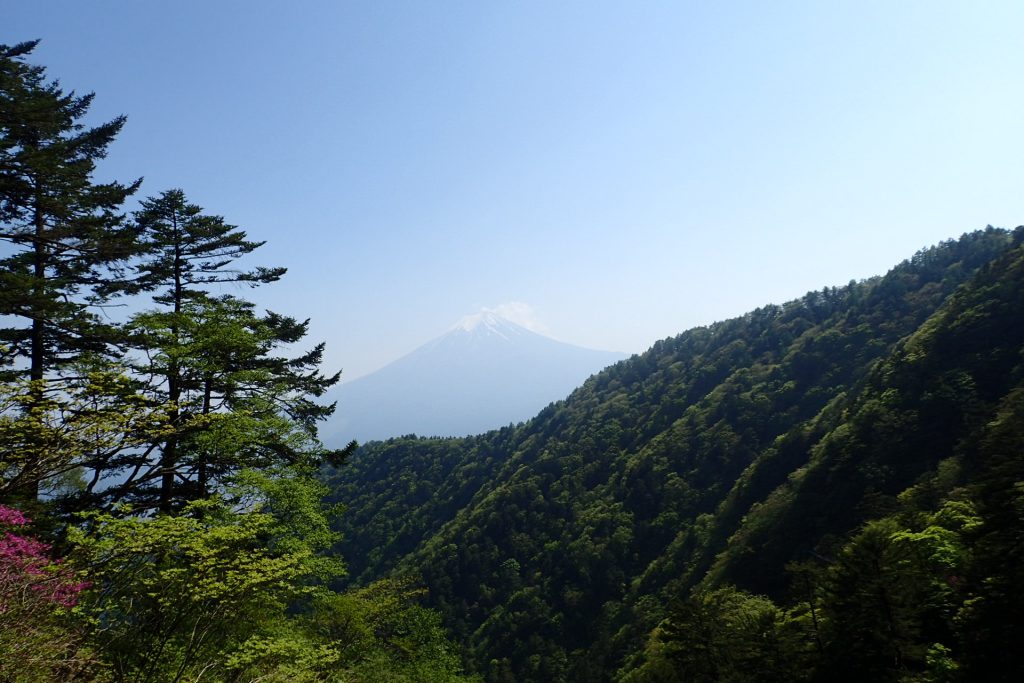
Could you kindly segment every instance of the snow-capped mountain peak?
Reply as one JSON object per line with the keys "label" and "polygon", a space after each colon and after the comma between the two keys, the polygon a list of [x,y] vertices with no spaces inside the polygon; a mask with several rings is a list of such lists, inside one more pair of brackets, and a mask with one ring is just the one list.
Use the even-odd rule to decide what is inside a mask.
{"label": "snow-capped mountain peak", "polygon": [[461,319],[451,328],[450,332],[464,332],[479,335],[495,335],[508,340],[510,336],[521,334],[527,330],[519,325],[501,316],[493,311],[485,310],[465,316]]}

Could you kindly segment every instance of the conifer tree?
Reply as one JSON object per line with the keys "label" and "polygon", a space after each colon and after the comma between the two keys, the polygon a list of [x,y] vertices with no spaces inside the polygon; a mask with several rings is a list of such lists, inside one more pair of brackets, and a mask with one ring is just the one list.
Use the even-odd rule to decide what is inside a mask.
{"label": "conifer tree", "polygon": [[[44,68],[24,62],[36,45],[37,41],[0,47],[0,241],[5,242],[0,268],[0,378],[29,380],[28,412],[45,402],[47,392],[60,392],[60,378],[86,356],[107,352],[116,340],[116,329],[96,316],[96,308],[124,289],[117,270],[133,252],[134,236],[119,208],[137,188],[140,181],[125,185],[117,182],[99,183],[93,181],[94,168],[126,121],[123,116],[93,128],[82,123],[94,97],[64,91],[57,82],[47,82]],[[30,496],[38,489],[39,481],[28,481],[25,493]]]}
{"label": "conifer tree", "polygon": [[[319,373],[323,344],[294,359],[273,355],[279,346],[299,342],[306,334],[307,324],[279,314],[256,315],[252,304],[232,296],[216,296],[215,287],[228,283],[243,283],[255,286],[277,280],[286,272],[284,268],[239,269],[234,262],[264,244],[247,240],[244,231],[188,202],[183,191],[177,188],[145,201],[135,215],[146,256],[136,267],[138,288],[151,292],[159,309],[136,317],[132,325],[148,366],[139,370],[157,379],[151,391],[168,406],[172,431],[159,445],[159,483],[151,504],[165,511],[187,500],[206,496],[212,482],[244,466],[274,461],[296,462],[304,452],[317,449],[315,423],[330,414],[334,407],[317,405],[313,400],[339,379]],[[135,497],[147,497],[146,473],[126,483],[136,487]]]}
{"label": "conifer tree", "polygon": [[110,271],[132,253],[133,231],[126,226],[119,208],[140,184],[96,183],[91,179],[96,164],[125,122],[124,116],[90,129],[81,124],[94,96],[65,93],[56,82],[46,83],[44,68],[23,63],[36,42],[0,47],[0,238],[10,246],[9,254],[0,261],[0,313],[24,324],[0,329],[0,340],[4,345],[3,358],[9,366],[17,357],[28,359],[27,376],[36,381],[87,351],[103,350],[110,337],[89,308],[102,303],[119,288]]}

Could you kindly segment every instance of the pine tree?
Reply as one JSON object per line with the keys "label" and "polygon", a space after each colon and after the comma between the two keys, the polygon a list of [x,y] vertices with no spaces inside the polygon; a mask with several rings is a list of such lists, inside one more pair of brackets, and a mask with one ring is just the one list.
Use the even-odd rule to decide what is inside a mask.
{"label": "pine tree", "polygon": [[[140,184],[96,183],[92,178],[97,161],[106,155],[107,149],[124,124],[124,116],[90,129],[82,123],[94,97],[64,91],[57,82],[46,82],[45,68],[24,62],[36,45],[36,41],[10,46],[0,45],[0,239],[7,244],[0,262],[0,370],[4,380],[24,379],[31,383],[26,408],[30,412],[45,402],[47,392],[61,392],[61,378],[74,371],[69,368],[87,356],[108,352],[117,338],[115,328],[98,317],[95,310],[124,289],[117,270],[133,252],[134,231],[126,225],[120,207]],[[25,482],[27,496],[38,490],[39,480]]]}
{"label": "pine tree", "polygon": [[151,392],[167,405],[173,430],[159,445],[158,466],[126,482],[143,501],[148,495],[147,478],[160,476],[153,505],[165,511],[182,502],[207,495],[212,483],[247,465],[267,465],[273,462],[296,462],[317,449],[316,423],[330,414],[334,406],[321,406],[312,401],[338,380],[319,373],[323,344],[296,358],[273,355],[280,346],[299,342],[306,334],[307,324],[279,314],[256,315],[252,304],[232,296],[215,296],[214,288],[224,283],[244,283],[254,286],[275,281],[285,273],[283,268],[238,269],[234,262],[264,244],[247,240],[244,231],[188,202],[183,191],[175,189],[143,202],[136,218],[147,257],[137,266],[137,287],[151,293],[159,309],[136,317],[132,325],[148,366],[139,371],[158,379]]}
{"label": "pine tree", "polygon": [[208,297],[210,285],[229,283],[247,283],[252,286],[277,281],[287,269],[259,267],[246,271],[230,268],[233,262],[266,244],[247,240],[245,233],[219,216],[204,214],[202,207],[188,201],[182,189],[173,189],[141,202],[142,208],[135,216],[146,257],[137,267],[140,287],[148,291],[158,290],[153,301],[178,313],[186,300]]}

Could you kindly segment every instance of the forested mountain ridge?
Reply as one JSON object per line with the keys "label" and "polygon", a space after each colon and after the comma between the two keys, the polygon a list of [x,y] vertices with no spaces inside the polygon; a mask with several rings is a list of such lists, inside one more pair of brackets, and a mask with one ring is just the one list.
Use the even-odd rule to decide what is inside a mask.
{"label": "forested mountain ridge", "polygon": [[[1017,681],[1024,670],[1014,653],[1024,622],[1024,602],[1020,595],[1024,517],[1024,231],[1018,227],[1012,249],[986,266],[872,371],[855,396],[825,420],[832,426],[809,450],[809,460],[759,504],[752,506],[698,590],[677,600],[648,642],[644,662],[622,676],[632,683],[666,680],[746,680],[745,671],[758,667],[757,680],[872,681]],[[787,559],[788,591],[781,588],[779,565]],[[770,592],[776,602],[735,588]]]}
{"label": "forested mountain ridge", "polygon": [[979,474],[979,464],[971,458],[987,427],[1024,376],[1024,261],[1020,246],[1024,231],[1018,230],[1015,249],[983,266],[979,273],[913,334],[900,342],[889,356],[873,368],[857,395],[845,403],[842,414],[831,418],[832,429],[813,447],[809,462],[772,495],[771,505],[791,496],[787,510],[761,511],[744,522],[730,544],[729,551],[718,558],[711,579],[737,582],[749,589],[777,594],[779,589],[763,582],[749,566],[744,573],[742,556],[764,555],[771,544],[791,546],[779,553],[794,556],[796,547],[833,529],[851,528],[858,520],[894,509],[892,497],[912,485],[919,476],[947,457],[958,456],[971,479]]}
{"label": "forested mountain ridge", "polygon": [[[470,647],[472,663],[491,680],[610,680],[619,668],[640,666],[635,657],[648,633],[666,616],[665,605],[696,587],[711,588],[725,580],[782,599],[791,584],[785,564],[837,543],[863,520],[892,512],[896,493],[936,466],[949,447],[895,465],[879,455],[873,473],[847,472],[831,464],[854,416],[870,426],[879,384],[902,355],[931,358],[933,351],[911,353],[955,317],[956,289],[973,278],[995,277],[999,255],[1012,259],[1022,234],[986,229],[923,251],[880,278],[815,292],[782,306],[767,306],[742,317],[684,333],[595,376],[564,401],[552,405],[526,424],[468,439],[394,441],[366,446],[330,483],[347,507],[342,550],[352,561],[352,574],[365,580],[392,570],[421,575],[448,624]],[[932,419],[955,426],[963,406],[935,399],[915,428],[924,435]],[[975,338],[985,363],[998,347],[1006,365],[1021,343],[980,332]],[[1020,296],[1012,281],[1001,286]],[[1009,376],[1001,365],[992,376]]]}

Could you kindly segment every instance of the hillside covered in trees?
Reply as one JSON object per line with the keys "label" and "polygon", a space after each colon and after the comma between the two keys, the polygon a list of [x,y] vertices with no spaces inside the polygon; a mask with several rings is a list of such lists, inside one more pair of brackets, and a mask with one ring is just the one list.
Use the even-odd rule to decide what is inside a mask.
{"label": "hillside covered in trees", "polygon": [[366,445],[327,479],[335,500],[346,506],[339,546],[357,584],[398,575],[422,581],[445,623],[465,646],[467,664],[489,681],[886,681],[1018,680],[1021,670],[1012,645],[1024,636],[1024,602],[1020,599],[1024,459],[1024,227],[1012,232],[990,228],[921,251],[882,277],[823,290],[659,342],[646,352],[609,368],[526,423],[466,439],[404,438]]}
{"label": "hillside covered in trees", "polygon": [[334,408],[317,400],[338,378],[320,371],[323,344],[304,345],[308,322],[260,309],[234,292],[276,281],[285,274],[281,267],[240,268],[239,260],[261,247],[237,227],[191,203],[178,188],[142,200],[134,213],[124,207],[142,183],[97,182],[93,173],[125,122],[123,117],[92,127],[85,124],[93,96],[66,91],[30,59],[35,42],[0,47],[0,681],[468,681],[435,613],[419,606],[417,585],[386,580],[340,594],[327,586],[345,573],[344,562],[330,551],[338,536],[328,526],[338,511],[322,502],[326,488],[313,477],[321,467],[347,454],[325,449],[317,439],[317,426]]}
{"label": "hillside covered in trees", "polygon": [[173,188],[140,198],[141,180],[101,182],[94,176],[125,122],[88,123],[92,96],[69,92],[31,61],[35,42],[0,47],[0,681],[548,681],[648,683],[678,681],[1017,681],[1023,673],[1015,649],[1024,633],[1024,230],[983,229],[919,252],[886,274],[682,333],[601,372],[527,422],[465,439],[404,438],[332,451],[321,444],[317,428],[334,410],[322,398],[339,377],[322,371],[323,344],[307,341],[308,322],[262,308],[240,294],[285,277],[282,267],[252,266],[263,244]]}

